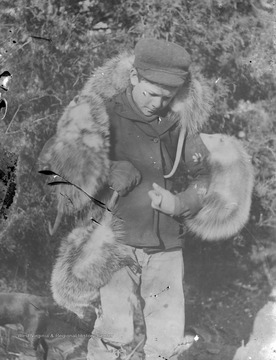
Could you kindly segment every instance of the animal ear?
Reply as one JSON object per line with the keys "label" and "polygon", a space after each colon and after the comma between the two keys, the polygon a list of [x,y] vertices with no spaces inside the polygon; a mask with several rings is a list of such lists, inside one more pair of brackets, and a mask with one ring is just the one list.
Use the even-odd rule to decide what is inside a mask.
{"label": "animal ear", "polygon": [[133,67],[130,71],[130,81],[133,86],[136,86],[139,82],[137,70],[134,68]]}

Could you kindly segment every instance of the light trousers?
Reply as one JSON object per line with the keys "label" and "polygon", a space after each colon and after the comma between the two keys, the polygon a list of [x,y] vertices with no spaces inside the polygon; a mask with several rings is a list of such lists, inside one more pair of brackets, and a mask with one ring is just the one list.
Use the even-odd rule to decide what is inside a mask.
{"label": "light trousers", "polygon": [[115,273],[109,283],[101,289],[101,311],[98,315],[93,332],[88,344],[88,360],[115,360],[120,352],[122,358],[124,358],[123,346],[132,342],[134,337],[134,310],[137,305],[137,301],[141,301],[146,333],[146,338],[144,349],[147,360],[174,359],[187,347],[184,338],[185,317],[183,284],[184,268],[182,249],[178,248],[173,250],[151,254],[147,254],[141,249],[135,249],[134,253],[142,270],[141,274],[135,274],[128,268],[124,268]]}

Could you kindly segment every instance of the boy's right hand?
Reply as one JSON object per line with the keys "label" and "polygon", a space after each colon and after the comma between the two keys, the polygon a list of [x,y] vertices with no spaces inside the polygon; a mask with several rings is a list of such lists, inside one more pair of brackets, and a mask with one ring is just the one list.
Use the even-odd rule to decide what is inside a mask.
{"label": "boy's right hand", "polygon": [[111,167],[110,174],[109,185],[113,190],[117,191],[120,196],[124,196],[140,183],[141,179],[141,175],[139,171],[128,161],[111,161]]}

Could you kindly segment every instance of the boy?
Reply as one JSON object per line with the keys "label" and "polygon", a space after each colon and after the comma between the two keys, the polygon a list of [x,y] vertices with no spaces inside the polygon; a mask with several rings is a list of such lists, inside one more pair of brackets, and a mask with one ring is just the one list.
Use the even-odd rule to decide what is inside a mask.
{"label": "boy", "polygon": [[[133,320],[134,310],[137,300],[141,301],[146,333],[144,348],[145,360],[174,359],[192,344],[184,336],[185,321],[183,283],[184,269],[179,224],[179,218],[189,230],[206,240],[216,240],[232,236],[239,231],[248,219],[253,183],[253,173],[249,157],[236,139],[225,135],[199,134],[199,129],[208,118],[210,109],[210,96],[208,88],[190,70],[191,59],[185,49],[175,44],[155,39],[142,39],[137,44],[133,55],[126,53],[110,60],[93,74],[76,100],[70,103],[57,125],[56,135],[45,144],[45,152],[42,157],[54,171],[97,198],[104,184],[120,195],[116,205],[117,216],[122,219],[124,236],[120,241],[125,244],[136,262],[140,265],[141,273],[136,273],[131,267],[119,267],[107,284],[100,288],[101,307],[88,346],[87,360],[113,360],[119,353],[121,359],[125,358],[124,345],[132,342],[134,334]],[[107,269],[95,267],[93,260],[109,268],[106,259],[112,259],[113,252],[104,253],[101,244],[116,239],[110,228],[105,241],[105,234],[93,239],[93,226],[84,228],[74,229],[62,246],[65,252],[58,259],[62,274],[54,273],[57,281],[61,286],[52,291],[56,300],[66,297],[70,304],[60,304],[69,308],[85,307],[81,285],[87,272],[95,284]],[[58,226],[63,214],[71,211],[64,199],[68,198],[76,211],[85,213],[91,204],[90,198],[74,187],[62,184],[57,186],[58,214],[54,228]],[[111,190],[107,189],[106,199],[111,196]],[[76,283],[69,282],[73,275]],[[67,257],[67,248],[71,255]]]}
{"label": "boy", "polygon": [[[130,87],[107,103],[107,109],[110,122],[111,146],[110,157],[112,161],[109,184],[111,188],[119,193],[118,214],[124,221],[126,234],[126,244],[133,247],[135,256],[142,269],[141,275],[133,274],[128,267],[115,273],[110,283],[101,289],[101,298],[102,314],[96,322],[88,348],[88,360],[101,360],[116,359],[113,349],[131,342],[134,334],[133,317],[136,294],[139,290],[142,306],[146,332],[146,339],[144,350],[147,359],[166,359],[178,354],[188,347],[184,337],[185,316],[184,309],[183,277],[184,273],[181,240],[178,236],[179,227],[173,216],[191,217],[201,208],[200,194],[192,189],[175,195],[168,190],[173,186],[170,180],[164,180],[164,176],[172,167],[179,131],[177,117],[167,118],[169,106],[174,99],[180,87],[189,88],[191,80],[189,69],[191,59],[185,49],[175,44],[153,39],[139,40],[135,48],[134,66],[130,72]],[[207,156],[208,151],[198,134],[187,139],[183,156],[190,165],[189,171],[193,177],[196,172],[205,182],[208,178],[208,169],[201,163],[190,163],[195,152],[202,157]]]}

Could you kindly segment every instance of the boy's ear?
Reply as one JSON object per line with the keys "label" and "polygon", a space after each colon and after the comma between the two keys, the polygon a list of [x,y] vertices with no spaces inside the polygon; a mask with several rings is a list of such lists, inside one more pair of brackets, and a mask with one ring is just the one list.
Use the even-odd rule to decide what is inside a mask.
{"label": "boy's ear", "polygon": [[134,68],[133,67],[130,71],[130,81],[133,86],[136,86],[139,82],[137,70]]}

